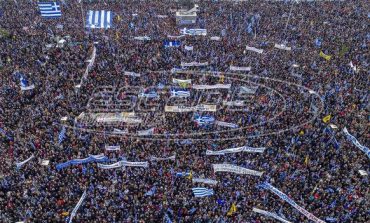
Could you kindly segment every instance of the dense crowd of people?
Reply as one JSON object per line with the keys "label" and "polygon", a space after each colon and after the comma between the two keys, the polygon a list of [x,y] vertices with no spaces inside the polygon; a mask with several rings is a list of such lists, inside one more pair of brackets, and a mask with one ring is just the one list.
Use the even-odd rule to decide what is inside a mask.
{"label": "dense crowd of people", "polygon": [[[307,218],[286,202],[271,192],[260,187],[261,183],[268,182],[315,216],[327,222],[369,222],[369,160],[365,153],[350,142],[342,132],[345,127],[365,146],[369,144],[368,66],[370,33],[368,32],[369,4],[365,1],[200,1],[197,24],[178,27],[174,14],[179,5],[174,1],[165,0],[149,1],[84,1],[60,0],[62,17],[57,19],[42,19],[36,1],[28,0],[0,1],[0,153],[0,222],[65,222],[70,220],[72,212],[85,190],[86,197],[73,218],[73,222],[271,222],[277,221],[252,211],[255,207],[274,213],[291,222],[310,222]],[[121,123],[117,126],[78,122],[79,114],[97,110],[94,103],[107,112],[114,110],[103,101],[106,95],[111,105],[130,98],[135,86],[147,90],[154,86],[173,86],[172,78],[192,79],[192,84],[232,84],[233,89],[249,83],[260,88],[248,100],[248,106],[240,111],[220,110],[214,115],[222,121],[235,123],[244,128],[231,131],[217,132],[226,128],[214,126],[205,129],[196,125],[192,119],[193,113],[168,113],[163,111],[168,92],[162,97],[146,103],[143,108],[161,107],[161,113],[148,112],[149,125],[127,126]],[[57,169],[58,164],[103,153],[109,160],[108,164],[123,160],[149,163],[148,167],[130,167],[110,169],[99,168],[96,161]],[[113,29],[85,29],[86,10],[111,10],[114,14]],[[263,172],[261,177],[224,172],[215,174],[211,164],[226,163]],[[267,148],[263,153],[234,153],[216,156],[206,156],[206,149],[214,151],[244,146]],[[176,39],[167,36],[179,36],[183,27],[207,29],[207,36],[187,36]],[[181,62],[208,62],[207,66],[171,73],[171,69],[181,67]],[[194,197],[193,187],[213,188],[215,194],[202,198]],[[251,67],[251,71],[231,77],[230,66]],[[96,57],[87,77],[81,80],[95,47]],[[21,90],[19,77],[20,73],[35,89]],[[155,126],[155,134],[141,137],[133,133]],[[193,182],[194,177],[218,180],[217,185]],[[163,41],[180,40],[181,47],[165,48]],[[259,18],[251,33],[247,28],[252,15]],[[245,50],[246,44],[263,50],[262,54]],[[273,44],[284,44],[291,47],[290,51],[275,48]],[[114,129],[128,129],[130,134],[112,134]],[[120,145],[120,150],[108,151],[105,145]],[[192,88],[189,103],[199,101]],[[222,101],[230,99],[228,93],[220,91]],[[170,157],[175,155],[176,159],[156,160],[152,157]],[[125,75],[125,71],[137,73],[140,77]],[[134,40],[140,36],[150,37],[147,41]],[[321,58],[320,52],[330,55],[330,59]],[[16,164],[35,156],[20,167]],[[320,97],[310,94],[307,89],[317,92]],[[61,45],[56,44],[61,38],[67,41]],[[193,50],[186,50],[184,46],[192,46]],[[114,87],[114,97],[108,91]],[[330,120],[322,120],[330,114]],[[230,211],[234,204],[237,210]],[[210,37],[221,37],[211,41]]]}

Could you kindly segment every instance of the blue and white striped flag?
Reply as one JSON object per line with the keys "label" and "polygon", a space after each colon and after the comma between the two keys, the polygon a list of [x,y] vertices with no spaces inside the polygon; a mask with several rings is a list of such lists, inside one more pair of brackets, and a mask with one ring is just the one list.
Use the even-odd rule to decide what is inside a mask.
{"label": "blue and white striped flag", "polygon": [[215,122],[215,118],[212,116],[198,116],[200,117],[196,117],[195,120],[196,123],[201,126],[204,125],[209,124],[213,124]]}
{"label": "blue and white striped flag", "polygon": [[86,22],[87,20],[86,27],[89,28],[97,28],[106,29],[111,28],[112,24],[112,20],[113,16],[111,12],[112,11],[104,11],[106,10],[97,11],[89,10],[87,14],[87,17]]}
{"label": "blue and white striped flag", "polygon": [[214,193],[213,189],[210,189],[198,187],[196,188],[192,188],[193,193],[195,197],[201,197],[210,196],[214,194]]}
{"label": "blue and white striped flag", "polygon": [[60,145],[62,143],[66,136],[65,137],[66,131],[66,129],[64,125],[61,131],[58,136],[58,144]]}
{"label": "blue and white striped flag", "polygon": [[42,17],[45,18],[57,18],[61,17],[62,13],[61,12],[60,4],[57,2],[39,2],[38,4],[40,11]]}
{"label": "blue and white striped flag", "polygon": [[165,48],[172,47],[179,47],[181,44],[181,42],[179,41],[174,40],[176,41],[166,41],[168,40],[164,41],[164,46]]}
{"label": "blue and white striped flag", "polygon": [[177,90],[173,89],[175,90],[171,90],[171,97],[190,97],[190,91]]}

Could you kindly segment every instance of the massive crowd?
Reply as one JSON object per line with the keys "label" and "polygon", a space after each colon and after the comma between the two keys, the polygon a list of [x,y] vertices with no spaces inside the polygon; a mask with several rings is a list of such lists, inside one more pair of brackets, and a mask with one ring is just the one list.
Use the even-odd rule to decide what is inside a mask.
{"label": "massive crowd", "polygon": [[[307,218],[273,193],[258,186],[263,182],[269,182],[314,215],[327,222],[370,222],[369,177],[358,170],[369,173],[369,158],[348,140],[341,131],[345,126],[364,146],[369,143],[368,65],[370,36],[368,27],[369,5],[365,0],[333,1],[200,1],[198,23],[188,28],[207,28],[207,36],[191,36],[181,37],[181,47],[168,49],[163,46],[163,41],[180,34],[174,15],[178,3],[168,0],[148,1],[74,1],[60,0],[63,14],[60,19],[42,19],[36,1],[28,0],[0,1],[0,77],[1,81],[0,100],[0,163],[0,222],[67,222],[84,191],[87,195],[72,222],[272,222],[276,220],[251,211],[254,207],[273,212],[291,222],[309,222]],[[222,119],[237,122],[244,126],[259,122],[261,116],[267,119],[279,113],[278,117],[270,122],[225,134],[210,134],[186,141],[188,133],[213,130],[200,129],[187,119],[192,115],[167,114],[155,131],[159,134],[177,133],[182,136],[178,139],[104,134],[111,126],[87,126],[97,131],[84,131],[85,125],[72,121],[84,111],[95,90],[102,86],[130,87],[135,86],[171,85],[171,69],[185,62],[208,62],[208,66],[177,75],[181,79],[192,78],[197,84],[216,84],[221,78],[209,76],[195,77],[202,72],[229,72],[230,65],[253,67],[249,74],[286,81],[312,89],[320,94],[321,98],[316,100],[318,109],[312,112],[308,94],[287,83],[244,77],[283,93],[285,101],[263,88],[257,91],[248,112],[224,113],[218,114]],[[103,153],[111,160],[149,161],[149,168],[132,167],[105,170],[92,163],[74,165],[57,171],[56,165],[67,161]],[[84,29],[86,10],[111,10],[115,16],[112,29]],[[229,163],[265,173],[260,177],[227,173],[213,173],[213,163]],[[221,156],[206,156],[206,150],[220,150],[244,145],[267,148],[264,153],[238,153]],[[196,199],[191,191],[193,187],[214,188],[214,195]],[[22,73],[36,88],[21,92],[17,73]],[[87,77],[78,88],[90,57],[96,46],[96,59]],[[259,14],[260,19],[253,32],[247,33],[248,17]],[[191,178],[209,178],[219,181],[216,185],[193,183]],[[245,51],[246,45],[264,49],[262,54]],[[176,154],[176,160],[154,161],[151,157],[169,157]],[[104,145],[120,145],[120,151],[106,151]],[[292,47],[291,52],[274,48],[275,43]],[[140,78],[123,75],[125,71],[140,73]],[[62,47],[55,47],[59,38],[68,40]],[[33,155],[32,159],[19,168],[15,165]],[[152,40],[146,41],[133,40],[138,36],[148,36]],[[65,138],[59,143],[59,137],[64,125],[66,129]],[[327,60],[319,56],[320,50],[333,58]],[[144,130],[146,126],[130,127],[130,131]],[[184,45],[193,46],[193,51],[185,50]],[[220,41],[209,40],[213,36],[221,37]],[[331,114],[330,122],[321,120]],[[230,213],[233,203],[237,210]],[[68,117],[68,121],[61,121],[61,117]],[[187,173],[185,178],[176,173]],[[224,83],[232,83],[226,77]],[[280,110],[285,102],[286,110]],[[325,132],[329,127],[333,134]]]}

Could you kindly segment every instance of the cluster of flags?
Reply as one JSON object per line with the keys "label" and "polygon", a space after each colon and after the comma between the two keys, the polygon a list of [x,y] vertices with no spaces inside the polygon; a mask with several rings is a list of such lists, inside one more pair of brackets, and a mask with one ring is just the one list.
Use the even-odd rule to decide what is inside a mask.
{"label": "cluster of flags", "polygon": [[[93,28],[107,29],[112,27],[113,14],[111,11],[101,10],[90,10],[87,12],[86,23],[86,28],[95,29]],[[39,2],[38,5],[40,12],[42,18],[60,18],[62,15],[61,7],[59,2]]]}

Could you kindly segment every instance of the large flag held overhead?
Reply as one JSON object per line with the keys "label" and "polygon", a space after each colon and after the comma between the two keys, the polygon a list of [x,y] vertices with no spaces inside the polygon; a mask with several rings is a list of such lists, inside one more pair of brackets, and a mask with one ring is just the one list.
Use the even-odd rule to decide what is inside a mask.
{"label": "large flag held overhead", "polygon": [[39,2],[38,4],[40,11],[42,17],[45,18],[58,18],[62,16],[61,11],[60,4],[57,2]]}
{"label": "large flag held overhead", "polygon": [[199,188],[192,188],[193,193],[195,197],[201,197],[210,196],[214,194],[214,193],[213,189],[202,188],[198,187]]}
{"label": "large flag held overhead", "polygon": [[104,11],[106,10],[97,11],[89,10],[87,14],[86,25],[87,28],[97,28],[106,29],[111,28],[112,24],[112,20],[113,16],[111,11]]}
{"label": "large flag held overhead", "polygon": [[199,116],[194,118],[196,119],[194,120],[197,124],[201,126],[209,124],[213,124],[215,122],[215,118],[212,116]]}

